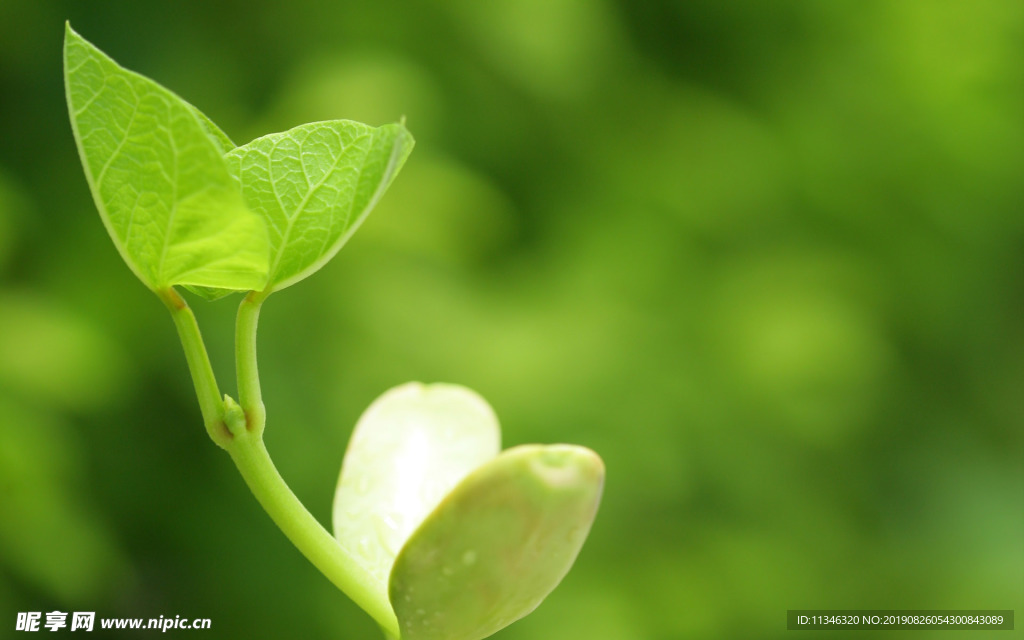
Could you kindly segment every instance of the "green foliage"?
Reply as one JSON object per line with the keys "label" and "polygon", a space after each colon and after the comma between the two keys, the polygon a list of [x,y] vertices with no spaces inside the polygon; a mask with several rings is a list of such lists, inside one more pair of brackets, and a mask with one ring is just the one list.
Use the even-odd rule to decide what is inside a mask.
{"label": "green foliage", "polygon": [[[531,612],[570,569],[593,521],[603,485],[603,464],[593,451],[568,445],[520,447],[499,457],[500,435],[495,414],[482,398],[462,386],[408,384],[384,394],[361,418],[346,456],[334,504],[335,538],[331,538],[288,489],[261,442],[266,418],[256,366],[256,329],[261,305],[269,294],[307,277],[333,257],[377,203],[410,154],[414,141],[402,123],[377,128],[346,120],[311,123],[237,147],[207,116],[152,81],[122,68],[66,26],[65,79],[73,129],[89,183],[106,228],[129,266],[164,301],[178,329],[208,433],[230,455],[255,496],[295,545],[330,579],[374,617],[388,636],[399,634],[406,640],[479,640]],[[236,363],[240,399],[222,396],[194,314],[172,286],[182,284],[203,297],[214,299],[236,290],[253,290],[240,304],[236,327]]]}
{"label": "green foliage", "polygon": [[227,157],[232,173],[239,179],[247,203],[266,220],[270,238],[270,267],[267,288],[272,291],[284,288],[312,274],[333,257],[366,217],[401,168],[413,147],[413,139],[401,123],[377,128],[350,121],[339,120],[306,124],[285,132],[261,137],[228,153]]}
{"label": "green foliage", "polygon": [[[207,112],[238,144],[309,121],[348,118],[379,125],[406,115],[418,146],[398,179],[325,273],[289,290],[260,319],[260,370],[271,418],[266,441],[284,478],[328,527],[341,454],[359,415],[381,391],[403,380],[455,380],[481,392],[501,416],[503,446],[567,439],[599,450],[612,476],[597,522],[573,570],[543,605],[493,640],[788,639],[778,613],[791,606],[997,606],[1024,603],[1024,512],[1020,509],[1024,448],[1024,277],[1022,32],[1024,4],[1017,0],[966,2],[762,2],[581,0],[415,3],[251,0],[241,12],[237,3],[1,0],[0,10],[0,286],[0,310],[13,313],[12,297],[35,302],[108,344],[21,312],[0,341],[0,395],[22,411],[0,414],[0,429],[36,431],[42,446],[9,451],[18,464],[50,469],[72,442],[81,472],[53,479],[73,506],[108,534],[124,572],[93,555],[78,523],[38,497],[17,501],[36,524],[18,547],[0,545],[0,601],[11,611],[49,607],[137,617],[191,611],[213,619],[217,638],[377,638],[375,623],[282,543],[281,532],[256,516],[214,449],[205,452],[182,356],[150,294],[120,265],[98,220],[54,83],[64,19],[122,63],[149,75]],[[232,307],[195,304],[219,377],[230,376]],[[26,411],[57,421],[60,432],[39,429]],[[84,582],[74,563],[87,561],[100,571]],[[33,491],[12,466],[12,492]],[[34,536],[52,521],[63,537]],[[105,373],[113,361],[126,367],[116,380]]]}
{"label": "green foliage", "polygon": [[369,573],[374,584],[375,596],[388,607],[388,578],[396,555],[413,531],[455,485],[474,469],[497,455],[500,449],[500,435],[497,419],[488,404],[473,391],[453,385],[425,385],[410,383],[384,393],[362,415],[352,435],[345,456],[333,506],[333,528],[336,539]]}
{"label": "green foliage", "polygon": [[589,532],[599,504],[604,480],[604,467],[599,457],[588,449],[569,445],[523,445],[506,451],[465,478],[423,522],[399,553],[390,578],[390,596],[405,640],[481,640],[533,611],[569,571]]}
{"label": "green foliage", "polygon": [[94,200],[110,236],[129,267],[150,289],[161,290],[173,285],[189,285],[237,290],[261,289],[267,275],[267,244],[265,226],[245,205],[221,155],[227,140],[210,121],[174,94],[148,79],[121,67],[67,26],[64,53],[66,93],[72,126]]}
{"label": "green foliage", "polygon": [[377,128],[346,120],[305,124],[283,133],[266,135],[236,149],[230,138],[199,110],[151,80],[123,68],[67,26],[64,51],[66,92],[74,134],[94,199],[110,236],[128,265],[147,286],[156,291],[180,284],[211,300],[236,290],[279,290],[312,274],[334,256],[376,204],[407,159],[415,141],[401,123]]}
{"label": "green foliage", "polygon": [[455,385],[410,383],[386,392],[365,411],[351,438],[334,503],[334,532],[339,543],[370,574],[376,598],[396,612],[403,640],[480,640],[531,612],[565,576],[579,551],[594,519],[603,484],[604,468],[599,458],[587,449],[565,445],[515,447],[499,455],[499,428],[491,407],[473,391]]}

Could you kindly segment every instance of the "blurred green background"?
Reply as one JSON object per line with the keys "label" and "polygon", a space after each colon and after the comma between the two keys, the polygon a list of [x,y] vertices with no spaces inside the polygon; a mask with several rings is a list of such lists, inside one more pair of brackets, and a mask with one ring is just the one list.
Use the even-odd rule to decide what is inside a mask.
{"label": "blurred green background", "polygon": [[[599,518],[574,570],[537,612],[495,636],[501,639],[782,638],[788,608],[1024,608],[1024,4],[1017,0],[761,1],[494,0],[341,2],[329,0],[178,2],[0,0],[0,630],[11,635],[16,611],[85,610],[103,617],[210,617],[215,638],[377,638],[375,626],[297,553],[256,505],[226,455],[206,437],[180,348],[167,312],[119,260],[92,204],[67,122],[61,72],[63,20],[122,63],[161,82],[204,110],[238,142],[312,120],[345,117],[380,125],[405,116],[418,146],[386,198],[335,261],[313,278],[272,298],[263,311],[260,342],[269,449],[294,490],[325,524],[345,443],[361,411],[383,390],[409,380],[462,382],[487,396],[502,419],[506,444],[567,441],[594,447],[608,463],[608,482]],[[194,304],[225,391],[231,391],[232,300]]]}

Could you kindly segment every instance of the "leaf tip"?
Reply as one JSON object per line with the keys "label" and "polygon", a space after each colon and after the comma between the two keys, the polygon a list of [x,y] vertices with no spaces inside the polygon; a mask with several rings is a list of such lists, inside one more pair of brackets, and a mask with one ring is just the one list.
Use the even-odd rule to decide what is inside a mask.
{"label": "leaf tip", "polygon": [[63,52],[66,68],[67,53],[70,42],[76,39],[80,39],[80,37],[77,33],[71,26],[69,20],[65,20],[65,30],[63,44]]}
{"label": "leaf tip", "polygon": [[423,410],[429,407],[436,409],[458,410],[477,414],[487,419],[487,421],[497,425],[498,419],[491,405],[477,392],[467,387],[457,384],[440,382],[428,383],[412,381],[393,388],[381,396],[380,400],[387,398],[389,402],[397,402]]}
{"label": "leaf tip", "polygon": [[74,41],[85,42],[84,38],[70,25],[70,20],[66,20],[65,23],[64,46],[67,47],[69,43]]}
{"label": "leaf tip", "polygon": [[558,444],[543,446],[539,452],[530,462],[533,473],[553,488],[559,488],[585,485],[602,486],[606,470],[603,461],[597,453],[585,447],[575,445]]}

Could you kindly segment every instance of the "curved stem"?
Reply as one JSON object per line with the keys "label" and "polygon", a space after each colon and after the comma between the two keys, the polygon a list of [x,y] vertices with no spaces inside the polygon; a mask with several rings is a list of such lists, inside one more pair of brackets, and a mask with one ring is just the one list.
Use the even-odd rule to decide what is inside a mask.
{"label": "curved stem", "polygon": [[256,337],[259,312],[267,293],[254,291],[245,296],[239,307],[236,325],[236,373],[238,381],[239,404],[245,416],[245,429],[237,431],[225,446],[249,488],[266,512],[299,551],[333,583],[376,620],[390,638],[399,638],[397,620],[388,602],[381,602],[369,576],[309,512],[290,489],[275,467],[262,439],[265,422],[265,414],[257,368]]}
{"label": "curved stem", "polygon": [[260,308],[267,294],[258,292],[249,293],[240,304],[236,327],[236,362],[240,402],[236,403],[228,397],[221,397],[212,367],[193,312],[172,287],[156,292],[171,313],[182,343],[208,433],[215,443],[227,450],[249,488],[266,512],[293,544],[333,583],[376,620],[388,638],[399,638],[398,623],[389,603],[376,597],[374,585],[369,576],[309,512],[289,488],[275,467],[262,440],[265,418],[256,361],[256,333]]}
{"label": "curved stem", "polygon": [[183,347],[207,431],[213,441],[224,449],[232,436],[224,421],[223,412],[223,403],[215,376],[194,314],[185,301],[173,288],[168,288],[156,292],[170,311]]}
{"label": "curved stem", "polygon": [[228,451],[250,489],[267,513],[293,544],[333,583],[375,619],[389,637],[399,637],[397,620],[389,604],[374,597],[374,586],[368,575],[308,511],[289,488],[275,467],[258,433],[244,432],[236,435],[227,447]]}

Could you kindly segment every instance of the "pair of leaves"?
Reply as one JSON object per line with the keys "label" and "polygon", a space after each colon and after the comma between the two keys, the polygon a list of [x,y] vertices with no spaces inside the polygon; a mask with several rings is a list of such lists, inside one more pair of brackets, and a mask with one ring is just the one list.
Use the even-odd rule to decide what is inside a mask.
{"label": "pair of leaves", "polygon": [[397,174],[412,148],[414,140],[401,123],[375,128],[345,120],[306,124],[286,132],[266,135],[238,148],[208,117],[173,93],[149,79],[123,68],[67,26],[64,45],[65,87],[73,131],[92,194],[103,221],[123,259],[144,284],[155,291],[182,284],[208,297],[244,290],[278,290],[309,276],[333,257],[366,216]]}
{"label": "pair of leaves", "polygon": [[500,435],[497,421],[487,402],[468,389],[454,385],[409,383],[383,394],[362,416],[349,444],[335,498],[333,524],[337,541],[368,575],[378,601],[395,612],[403,640],[479,640],[531,612],[568,572],[590,529],[602,492],[604,470],[600,458],[586,448],[568,445],[525,445],[500,453]]}

